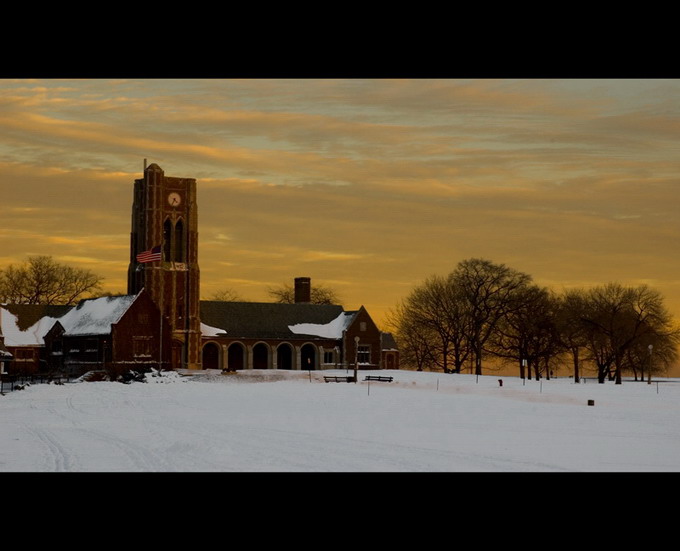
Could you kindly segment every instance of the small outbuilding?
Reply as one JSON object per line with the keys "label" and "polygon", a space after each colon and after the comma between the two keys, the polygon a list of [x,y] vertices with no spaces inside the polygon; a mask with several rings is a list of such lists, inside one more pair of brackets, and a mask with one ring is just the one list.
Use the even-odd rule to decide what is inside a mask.
{"label": "small outbuilding", "polygon": [[71,310],[71,306],[25,304],[3,304],[0,308],[0,337],[7,352],[11,355],[11,359],[6,363],[6,371],[14,375],[32,375],[49,371],[50,367],[44,344],[44,336],[56,320]]}
{"label": "small outbuilding", "polygon": [[167,368],[171,366],[171,329],[164,317],[162,323],[159,309],[143,289],[136,295],[126,295],[83,300],[55,322],[44,337],[46,351],[51,364],[70,375],[78,375],[91,370],[106,370],[114,374],[134,369]]}

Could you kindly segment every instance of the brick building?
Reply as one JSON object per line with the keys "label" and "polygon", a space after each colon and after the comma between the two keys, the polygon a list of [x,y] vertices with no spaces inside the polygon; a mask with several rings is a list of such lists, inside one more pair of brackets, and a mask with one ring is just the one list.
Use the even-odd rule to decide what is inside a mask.
{"label": "brick building", "polygon": [[364,307],[354,311],[345,311],[341,305],[319,305],[300,300],[299,285],[310,285],[310,278],[296,278],[296,302],[292,304],[202,301],[200,307],[203,329],[202,364],[204,368],[218,368],[230,370],[245,369],[294,369],[311,370],[353,367],[355,362],[363,369],[379,369],[384,367],[382,348],[384,334],[378,328]]}
{"label": "brick building", "polygon": [[0,340],[3,344],[5,350],[11,357],[8,362],[5,358],[5,369],[9,372],[20,375],[29,375],[50,370],[49,358],[44,347],[44,337],[56,320],[72,309],[68,306],[43,305],[27,304],[5,304],[0,306]]}
{"label": "brick building", "polygon": [[56,321],[44,337],[45,352],[52,367],[64,372],[77,375],[91,370],[104,369],[117,373],[122,373],[131,369],[142,370],[161,366],[170,367],[171,328],[166,318],[161,318],[160,311],[147,292],[143,290],[137,294],[84,300]]}
{"label": "brick building", "polygon": [[[132,210],[132,221],[128,278],[128,295],[134,295],[145,289],[170,323],[172,334],[171,367],[200,368],[201,342],[199,305],[200,277],[198,262],[198,246],[196,180],[188,178],[167,177],[157,164],[152,164],[144,169],[144,177],[135,181]],[[155,249],[160,253],[158,260],[149,260],[149,256],[139,256]]]}
{"label": "brick building", "polygon": [[74,307],[38,307],[26,305],[1,305],[0,340],[3,365],[9,363],[10,369],[29,371],[60,369],[74,374],[95,368],[158,367],[177,369],[318,369],[355,366],[366,369],[399,368],[398,351],[390,334],[381,332],[363,306],[353,311],[345,311],[341,305],[319,305],[311,303],[311,278],[295,278],[295,300],[294,304],[201,301],[198,256],[198,214],[195,179],[168,177],[157,164],[145,165],[142,179],[134,180],[127,295],[84,300]]}

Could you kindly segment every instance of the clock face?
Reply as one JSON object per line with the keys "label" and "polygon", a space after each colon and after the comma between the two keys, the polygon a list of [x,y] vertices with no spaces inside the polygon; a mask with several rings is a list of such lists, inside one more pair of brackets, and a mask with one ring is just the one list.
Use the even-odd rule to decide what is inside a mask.
{"label": "clock face", "polygon": [[179,206],[181,202],[181,196],[177,193],[173,192],[168,195],[168,203],[172,206]]}

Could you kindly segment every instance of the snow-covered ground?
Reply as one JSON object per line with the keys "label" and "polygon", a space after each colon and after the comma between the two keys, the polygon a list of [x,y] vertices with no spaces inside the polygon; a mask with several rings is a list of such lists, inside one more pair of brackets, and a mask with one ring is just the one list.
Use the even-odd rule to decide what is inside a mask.
{"label": "snow-covered ground", "polygon": [[324,383],[323,375],[346,374],[345,370],[315,372],[247,371],[224,375],[218,372],[201,372],[187,377],[175,372],[148,378],[148,383],[74,382],[61,385],[37,384],[0,396],[0,471],[5,472],[404,472],[640,472],[680,471],[680,381],[663,379],[652,383],[598,384],[591,379],[580,385],[565,377],[540,382],[502,376],[502,387],[498,376],[450,375],[404,371],[378,372],[395,377],[392,383],[362,381],[367,372],[360,371],[359,383]]}

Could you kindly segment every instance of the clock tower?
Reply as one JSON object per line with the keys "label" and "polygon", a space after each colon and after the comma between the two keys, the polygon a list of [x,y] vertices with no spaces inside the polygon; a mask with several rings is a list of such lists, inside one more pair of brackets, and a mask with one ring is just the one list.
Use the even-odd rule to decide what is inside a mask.
{"label": "clock tower", "polygon": [[163,363],[165,367],[200,369],[200,338],[198,242],[196,192],[196,179],[167,177],[157,164],[145,165],[144,177],[134,181],[130,259],[128,274],[128,294],[136,294],[144,287],[164,315],[172,329],[172,350]]}

